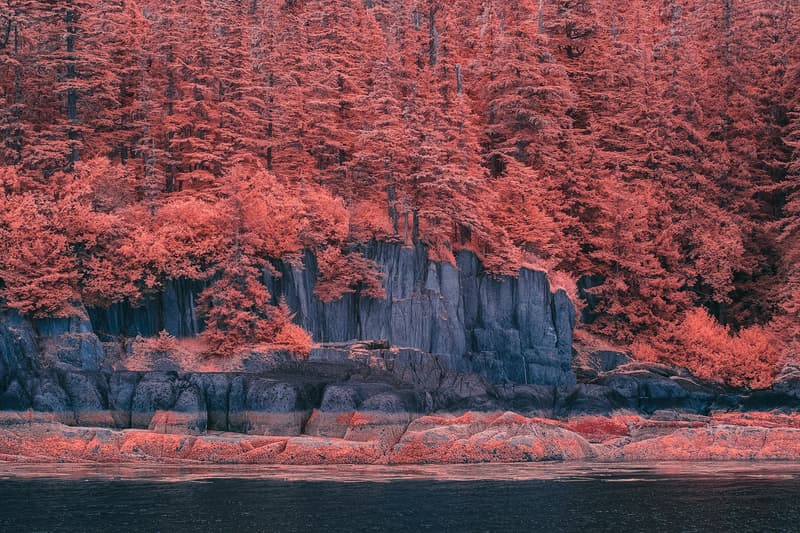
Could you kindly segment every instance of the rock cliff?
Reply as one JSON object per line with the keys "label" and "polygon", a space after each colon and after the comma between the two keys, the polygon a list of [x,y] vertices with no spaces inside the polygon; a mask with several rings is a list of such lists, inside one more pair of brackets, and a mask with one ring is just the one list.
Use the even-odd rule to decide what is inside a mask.
{"label": "rock cliff", "polygon": [[429,261],[423,247],[409,248],[394,244],[374,243],[363,251],[382,268],[386,299],[374,299],[351,293],[332,303],[322,303],[313,296],[317,269],[313,256],[306,255],[302,266],[275,263],[279,276],[268,276],[266,281],[276,299],[283,295],[302,326],[312,333],[316,341],[326,342],[359,339],[388,339],[393,346],[413,348],[429,353],[446,356],[443,360],[456,369],[476,372],[496,383],[570,384],[576,380],[571,368],[574,309],[563,289],[552,293],[545,273],[522,269],[517,277],[496,278],[485,274],[474,253],[463,251],[456,255],[456,265]]}
{"label": "rock cliff", "polygon": [[[274,273],[264,279],[276,299],[284,297],[300,322],[321,342],[304,362],[282,352],[250,353],[234,371],[201,372],[161,357],[142,370],[125,367],[126,336],[167,330],[186,337],[202,329],[193,306],[201,285],[178,280],[168,285],[164,293],[137,310],[122,304],[103,310],[89,310],[88,317],[30,321],[12,313],[0,313],[0,457],[75,460],[176,460],[307,463],[330,462],[420,462],[513,461],[577,458],[692,458],[693,441],[705,443],[699,456],[800,458],[800,450],[781,444],[796,437],[800,425],[794,412],[800,410],[800,370],[789,364],[769,391],[744,392],[697,380],[686,371],[652,363],[638,363],[618,351],[598,350],[575,362],[582,382],[576,384],[572,358],[573,307],[563,291],[551,292],[545,274],[523,269],[515,279],[486,276],[473,253],[460,252],[455,265],[430,262],[422,249],[375,243],[364,251],[383,268],[386,299],[370,299],[354,293],[332,303],[322,303],[313,296],[317,270],[313,257],[307,254],[302,265],[274,262]],[[780,444],[768,449],[756,445],[768,438]]]}
{"label": "rock cliff", "polygon": [[[563,289],[552,292],[545,273],[524,269],[515,277],[492,277],[484,272],[476,256],[468,251],[458,252],[455,265],[430,261],[423,246],[405,247],[398,244],[375,242],[363,248],[364,255],[375,261],[382,270],[386,299],[369,298],[358,294],[348,294],[332,303],[323,303],[313,295],[318,272],[313,254],[306,254],[300,266],[276,260],[273,265],[278,275],[266,275],[264,280],[276,303],[283,296],[299,322],[319,342],[386,339],[394,346],[412,348],[441,356],[441,360],[453,369],[476,372],[495,383],[543,384],[556,385],[575,383],[572,367],[572,332],[575,320],[573,306]],[[89,309],[93,329],[101,336],[153,335],[163,329],[178,337],[195,335],[202,327],[194,308],[194,302],[202,284],[179,280],[167,284],[163,293],[137,309],[120,303],[108,309]]]}

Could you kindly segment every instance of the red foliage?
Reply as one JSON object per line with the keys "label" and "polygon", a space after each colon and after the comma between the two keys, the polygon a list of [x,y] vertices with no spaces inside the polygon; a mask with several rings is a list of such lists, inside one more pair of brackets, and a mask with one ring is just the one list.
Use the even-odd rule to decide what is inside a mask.
{"label": "red foliage", "polygon": [[202,334],[208,344],[212,354],[227,355],[239,349],[246,343],[272,342],[277,332],[269,316],[270,306],[270,295],[266,288],[259,280],[259,270],[247,265],[239,265],[235,268],[231,265],[222,273],[221,277],[209,286],[198,298],[199,307],[205,317],[206,329]]}
{"label": "red foliage", "polygon": [[724,382],[735,387],[764,388],[770,386],[784,359],[779,350],[774,337],[761,326],[753,326],[733,333],[726,327],[720,324],[703,309],[696,309],[687,313],[683,321],[678,325],[673,327],[658,341],[647,343],[639,341],[633,345],[636,358],[658,361],[684,367],[700,378]]}
{"label": "red foliage", "polygon": [[67,238],[56,230],[56,223],[51,222],[57,216],[44,201],[31,193],[9,199],[0,199],[0,270],[0,278],[3,282],[1,294],[6,306],[37,317],[59,317],[74,314],[73,304],[79,303],[79,295],[77,290],[78,274],[75,268],[75,260],[70,256]]}
{"label": "red foliage", "polygon": [[255,290],[234,282],[244,268],[260,273],[269,258],[297,259],[303,249],[320,253],[319,296],[328,300],[356,290],[379,294],[375,267],[354,251],[368,238],[427,244],[432,258],[449,262],[460,247],[476,251],[492,273],[513,275],[523,262],[544,263],[577,276],[594,274],[593,330],[624,341],[670,329],[691,308],[702,305],[735,330],[768,323],[786,348],[799,344],[800,117],[800,13],[792,2],[707,3],[699,0],[631,1],[622,10],[610,0],[529,3],[424,0],[419,2],[318,0],[299,2],[107,2],[77,0],[56,6],[42,1],[12,2],[0,16],[0,229],[0,274],[4,304],[30,314],[66,314],[74,304],[106,305],[123,300],[136,301],[176,276],[226,284],[228,306],[251,304],[258,319],[270,320]]}
{"label": "red foliage", "polygon": [[155,351],[169,354],[175,351],[178,348],[177,339],[164,330],[161,330],[157,336],[151,339],[151,342],[148,343],[150,348]]}
{"label": "red foliage", "polygon": [[362,294],[370,297],[379,298],[385,296],[381,283],[381,274],[374,262],[364,257],[358,252],[342,253],[340,249],[334,247],[330,247],[317,252],[317,263],[319,273],[314,291],[315,295],[323,302],[329,302],[340,298],[343,294],[358,291]]}

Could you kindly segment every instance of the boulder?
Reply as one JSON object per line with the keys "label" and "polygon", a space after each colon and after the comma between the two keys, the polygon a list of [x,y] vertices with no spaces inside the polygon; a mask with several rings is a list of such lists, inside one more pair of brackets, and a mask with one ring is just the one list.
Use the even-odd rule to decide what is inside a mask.
{"label": "boulder", "polygon": [[407,398],[403,398],[398,392],[382,392],[366,399],[360,406],[358,411],[351,417],[349,426],[344,436],[345,440],[364,442],[377,442],[383,451],[387,451],[399,441],[410,421],[413,408]]}
{"label": "boulder", "polygon": [[53,376],[48,376],[38,380],[34,388],[32,404],[33,411],[52,413],[56,415],[59,420],[66,424],[71,424],[75,422],[74,412],[70,408],[69,398],[64,390]]}
{"label": "boulder", "polygon": [[197,435],[205,433],[207,428],[207,415],[204,402],[200,390],[194,386],[190,386],[181,392],[171,410],[160,410],[155,413],[149,424],[149,429],[158,433]]}
{"label": "boulder", "polygon": [[108,406],[117,428],[127,428],[131,427],[131,413],[133,398],[136,388],[140,378],[140,374],[136,372],[122,372],[118,371],[111,374],[109,378]]}
{"label": "boulder", "polygon": [[103,399],[106,386],[98,374],[88,375],[69,371],[62,376],[62,381],[74,412],[77,424],[87,426],[115,427],[115,421],[112,415]]}
{"label": "boulder", "polygon": [[59,369],[68,370],[99,371],[105,356],[104,348],[98,337],[92,333],[66,333],[61,335],[42,338],[42,359]]}
{"label": "boulder", "polygon": [[171,409],[176,402],[178,393],[176,385],[177,376],[171,373],[148,372],[136,385],[131,404],[131,419],[130,428],[148,428],[155,411]]}
{"label": "boulder", "polygon": [[378,462],[383,457],[382,450],[375,442],[353,442],[337,439],[316,438],[301,436],[289,438],[285,444],[281,453],[274,459],[270,456],[270,462],[277,462],[283,464],[299,465],[338,464],[372,464]]}
{"label": "boulder", "polygon": [[437,417],[425,417],[412,423],[399,442],[389,453],[388,462],[393,463],[467,463],[543,461],[593,458],[595,453],[590,443],[583,437],[553,423],[529,419],[513,413],[506,413],[499,415],[479,415],[469,413],[457,418]]}
{"label": "boulder", "polygon": [[360,403],[359,393],[354,387],[343,385],[329,385],[325,387],[319,409],[314,411],[306,424],[305,433],[314,436],[344,438],[352,418]]}
{"label": "boulder", "polygon": [[245,377],[240,375],[235,377],[231,380],[228,397],[228,430],[234,432],[247,433],[249,424],[248,419],[246,389],[246,382]]}
{"label": "boulder", "polygon": [[300,386],[264,378],[256,378],[248,383],[246,395],[246,407],[247,433],[263,435],[275,435],[292,436],[302,434],[303,425],[311,410],[304,396],[304,391]]}
{"label": "boulder", "polygon": [[699,382],[684,370],[671,368],[661,364],[634,362],[619,367],[602,375],[593,382],[596,384],[606,386],[628,400],[629,405],[646,413],[651,413],[660,409],[677,409],[692,413],[706,414],[722,392],[721,386]]}
{"label": "boulder", "polygon": [[228,419],[228,405],[231,386],[228,376],[224,374],[208,373],[210,374],[192,374],[189,381],[196,386],[202,393],[205,403],[204,409],[207,414],[207,425],[208,429],[223,431],[229,430]]}

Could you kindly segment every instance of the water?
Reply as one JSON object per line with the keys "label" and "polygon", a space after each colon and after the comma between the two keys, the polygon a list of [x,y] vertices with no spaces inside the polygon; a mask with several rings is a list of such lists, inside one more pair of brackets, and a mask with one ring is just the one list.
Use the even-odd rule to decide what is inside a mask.
{"label": "water", "polygon": [[229,466],[224,467],[25,465],[0,464],[0,531],[165,531],[265,531],[269,532],[314,531],[450,531],[454,532],[515,531],[800,531],[800,464],[760,463],[672,463],[641,465],[553,464],[380,467],[311,467]]}

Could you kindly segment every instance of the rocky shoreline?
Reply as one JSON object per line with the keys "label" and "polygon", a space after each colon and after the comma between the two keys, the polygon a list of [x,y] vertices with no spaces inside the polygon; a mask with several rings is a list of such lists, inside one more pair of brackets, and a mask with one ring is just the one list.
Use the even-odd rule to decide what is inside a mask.
{"label": "rocky shoreline", "polygon": [[455,370],[438,356],[415,349],[391,347],[387,342],[334,343],[314,348],[308,361],[299,361],[286,352],[249,353],[232,372],[183,371],[165,354],[152,354],[148,369],[130,370],[106,351],[100,369],[86,370],[79,363],[86,355],[71,345],[92,334],[70,333],[36,342],[31,330],[7,327],[3,360],[6,386],[0,397],[0,461],[14,463],[155,463],[324,465],[329,464],[441,464],[554,461],[618,461],[800,460],[800,370],[788,365],[769,391],[739,391],[697,380],[684,370],[630,360],[624,353],[600,351],[575,360],[574,367],[582,382],[570,385],[492,383],[482,375]]}
{"label": "rocky shoreline", "polygon": [[[344,438],[305,435],[295,436],[250,435],[213,431],[200,435],[170,434],[156,421],[154,430],[96,428],[66,426],[40,414],[6,412],[0,421],[0,461],[22,463],[186,463],[318,465],[337,464],[447,464],[590,460],[607,462],[800,460],[800,416],[753,413],[742,415],[683,416],[672,419],[646,418],[633,414],[610,417],[586,416],[563,421],[524,417],[513,412],[422,416],[408,423],[400,423],[396,417],[379,415],[350,417]],[[169,420],[175,413],[163,412],[158,419]]]}
{"label": "rocky shoreline", "polygon": [[456,265],[432,263],[420,249],[375,243],[366,253],[383,267],[387,299],[371,301],[356,294],[326,305],[314,299],[315,265],[307,255],[304,267],[275,263],[282,275],[265,280],[274,295],[285,297],[317,342],[305,361],[275,347],[253,348],[214,362],[188,362],[161,348],[138,353],[134,344],[148,345],[139,333],[152,333],[164,327],[193,334],[192,288],[177,284],[142,308],[112,307],[65,319],[29,320],[11,312],[0,313],[0,461],[43,462],[169,462],[303,464],[367,463],[372,464],[460,463],[565,460],[636,461],[663,460],[800,460],[800,368],[788,364],[769,390],[742,391],[699,380],[683,369],[632,361],[628,354],[610,349],[588,348],[573,342],[574,309],[563,290],[552,292],[544,273],[522,270],[518,278],[495,279],[483,273],[473,253],[459,253]]}

